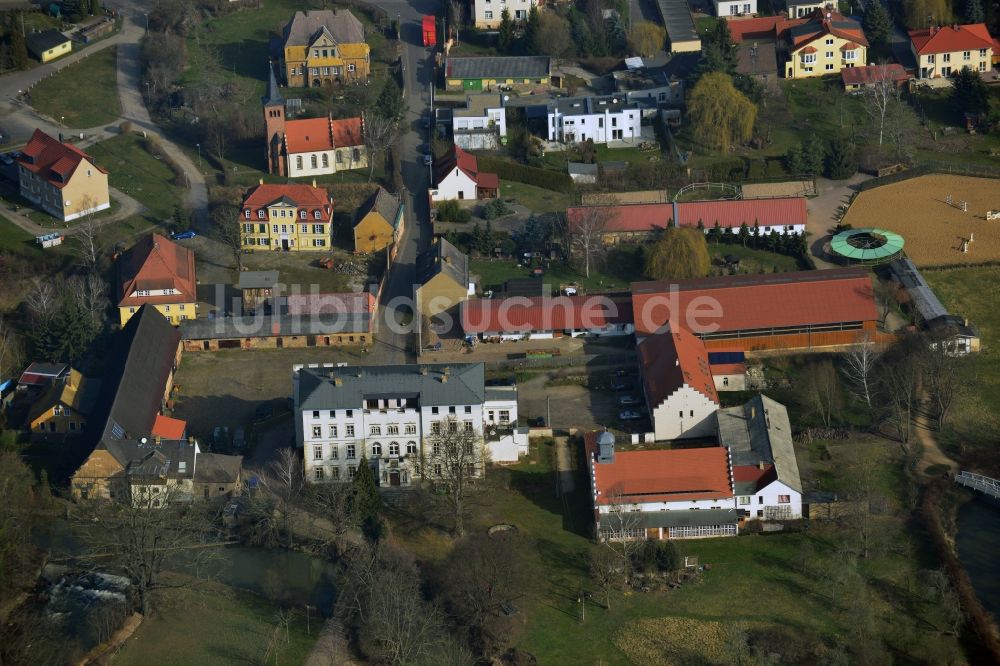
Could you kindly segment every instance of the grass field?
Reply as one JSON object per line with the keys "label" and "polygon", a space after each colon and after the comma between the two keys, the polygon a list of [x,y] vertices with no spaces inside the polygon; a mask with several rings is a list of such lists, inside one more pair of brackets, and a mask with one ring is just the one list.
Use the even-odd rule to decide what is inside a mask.
{"label": "grass field", "polygon": [[97,163],[109,171],[109,184],[140,201],[149,209],[146,214],[149,221],[160,222],[171,216],[176,206],[183,205],[183,189],[172,184],[173,172],[165,163],[155,158],[141,146],[142,138],[136,134],[125,134],[91,145],[88,150]]}
{"label": "grass field", "polygon": [[535,213],[565,213],[566,209],[572,205],[572,195],[514,181],[504,180],[501,184],[500,195],[504,198],[512,198],[517,203],[526,207]]}
{"label": "grass field", "polygon": [[[934,266],[981,263],[1000,260],[1000,233],[995,222],[986,221],[986,211],[1000,209],[1000,180],[932,174],[872,189],[859,194],[843,219],[855,228],[880,227],[902,234],[905,241],[904,251],[919,266]],[[961,253],[962,242],[974,236],[974,241],[970,244],[968,253]],[[968,213],[956,207],[960,201],[968,201]],[[952,195],[954,205],[946,204],[947,195]]]}
{"label": "grass field", "polygon": [[116,47],[109,47],[65,68],[54,75],[43,80],[31,89],[31,104],[35,109],[70,128],[80,129],[113,123],[120,115],[120,103],[118,97],[116,78]]}
{"label": "grass field", "polygon": [[150,663],[182,665],[204,663],[254,663],[303,664],[316,640],[319,624],[313,619],[310,635],[306,633],[306,621],[303,610],[295,610],[287,631],[278,628],[279,622],[278,608],[253,595],[216,583],[197,581],[190,587],[164,590],[157,594],[155,614],[147,618],[114,659],[115,664],[143,666]]}
{"label": "grass field", "polygon": [[961,389],[949,422],[938,438],[952,454],[978,471],[996,477],[1000,472],[1000,462],[995,452],[995,434],[1000,428],[1000,314],[992,288],[1000,279],[1000,267],[992,266],[923,271],[923,275],[950,313],[966,317],[980,329],[983,350],[978,354],[956,360],[961,372]]}

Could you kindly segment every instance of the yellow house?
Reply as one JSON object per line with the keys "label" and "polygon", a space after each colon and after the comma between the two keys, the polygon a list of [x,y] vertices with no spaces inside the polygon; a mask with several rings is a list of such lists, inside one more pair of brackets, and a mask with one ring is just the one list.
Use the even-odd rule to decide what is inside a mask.
{"label": "yellow house", "polygon": [[194,253],[161,235],[154,233],[140,240],[117,260],[120,322],[122,326],[145,304],[153,305],[172,325],[179,325],[183,320],[197,318],[197,301]]}
{"label": "yellow house", "polygon": [[72,51],[72,41],[62,33],[54,29],[48,29],[43,31],[32,33],[26,36],[25,43],[30,53],[42,63],[47,63]]}
{"label": "yellow house", "polygon": [[789,58],[785,67],[786,79],[806,78],[840,73],[843,69],[866,65],[868,43],[859,22],[830,11],[819,11],[809,21],[787,28],[787,40],[789,47]]}
{"label": "yellow house", "polygon": [[67,222],[109,208],[110,202],[107,171],[96,165],[91,157],[73,146],[63,143],[37,128],[17,159],[18,165],[20,194],[57,219]]}
{"label": "yellow house", "polygon": [[984,73],[991,69],[995,51],[995,42],[984,23],[940,27],[934,26],[920,30],[909,31],[912,52],[918,64],[916,72],[919,79],[924,79],[951,76],[966,68],[977,72]]}
{"label": "yellow house", "polygon": [[370,72],[370,49],[365,41],[363,24],[349,11],[342,9],[297,12],[285,29],[283,51],[285,72],[287,85],[291,87],[319,87],[324,84],[337,84],[348,81],[366,81]]}
{"label": "yellow house", "polygon": [[240,222],[242,247],[247,250],[322,251],[328,249],[332,241],[333,200],[325,189],[317,187],[314,180],[312,185],[292,183],[284,184],[266,184],[261,181],[259,185],[249,190],[244,198]]}
{"label": "yellow house", "polygon": [[72,368],[67,375],[53,381],[49,388],[32,406],[29,412],[29,423],[32,436],[44,438],[72,436],[81,434],[97,399],[100,381],[88,379]]}
{"label": "yellow house", "polygon": [[372,253],[383,249],[395,242],[402,233],[404,225],[404,204],[380,186],[357,211],[353,228],[354,238],[354,252],[359,253]]}
{"label": "yellow house", "polygon": [[434,245],[418,257],[416,299],[417,309],[421,316],[430,317],[447,310],[468,299],[470,282],[468,257],[445,239],[440,237],[434,240]]}

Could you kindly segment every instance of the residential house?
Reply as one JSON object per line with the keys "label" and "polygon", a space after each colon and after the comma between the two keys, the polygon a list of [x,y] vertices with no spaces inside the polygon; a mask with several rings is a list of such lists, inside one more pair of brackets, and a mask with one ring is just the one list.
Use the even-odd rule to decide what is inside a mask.
{"label": "residential house", "polygon": [[544,0],[473,0],[473,17],[475,27],[479,29],[493,30],[499,27],[502,17],[502,13],[505,9],[509,11],[510,17],[514,22],[526,22],[531,8],[540,6],[544,4]]}
{"label": "residential house", "polygon": [[598,144],[606,144],[613,141],[633,141],[641,137],[641,113],[638,103],[630,102],[622,95],[565,98],[555,99],[545,104],[546,116],[546,138],[550,141],[569,144],[590,140]]}
{"label": "residential house", "polygon": [[817,12],[805,23],[789,26],[786,38],[790,57],[785,64],[785,78],[805,78],[839,73],[844,69],[867,64],[868,43],[860,24],[855,20],[828,9],[823,13]]}
{"label": "residential house", "polygon": [[301,88],[364,81],[370,76],[370,47],[366,44],[363,24],[348,10],[341,8],[329,10],[297,11],[290,22],[284,27],[282,53],[286,84],[290,87]]}
{"label": "residential house", "polygon": [[30,54],[42,63],[47,63],[72,51],[72,40],[56,29],[47,29],[42,31],[29,33],[25,38],[26,47]]}
{"label": "residential house", "polygon": [[372,340],[372,325],[376,315],[377,303],[374,295],[368,292],[346,293],[293,293],[282,296],[276,288],[265,307],[250,314],[185,321],[181,327],[184,351],[217,351],[221,349],[266,349],[344,346],[364,346]]}
{"label": "residential house", "polygon": [[[764,82],[777,78],[779,69],[778,64],[777,47],[774,40],[755,40],[742,42],[738,46],[738,59],[736,69],[737,73],[752,77]],[[844,72],[853,71],[853,68],[843,70]]]}
{"label": "residential house", "polygon": [[446,90],[474,92],[501,90],[525,90],[548,87],[551,81],[551,59],[546,56],[516,56],[512,57],[447,57],[445,63],[445,78]]}
{"label": "residential house", "polygon": [[126,489],[116,482],[121,480],[121,462],[111,460],[114,456],[107,448],[119,445],[136,445],[144,439],[153,440],[154,425],[167,403],[173,387],[173,376],[181,357],[180,334],[154,306],[146,304],[128,320],[111,344],[98,399],[89,418],[85,436],[95,444],[95,450],[84,465],[73,476],[71,484],[74,498],[115,498]]}
{"label": "residential house", "polygon": [[757,0],[712,0],[716,16],[720,18],[739,17],[753,15],[757,13]]}
{"label": "residential house", "polygon": [[703,342],[696,336],[679,325],[648,336],[641,340],[637,346],[639,367],[644,397],[657,441],[710,436],[715,428],[715,413],[721,405],[709,365],[708,353]]}
{"label": "residential house", "polygon": [[595,215],[603,221],[602,237],[606,245],[647,240],[656,237],[670,226],[700,228],[707,234],[718,226],[719,231],[735,233],[744,225],[760,234],[804,234],[808,218],[805,197],[776,197],[768,199],[738,199],[680,202],[636,203],[571,207],[567,209],[567,220],[570,227],[586,223],[587,219]]}
{"label": "residential house", "polygon": [[405,206],[401,199],[379,186],[376,190],[356,212],[353,228],[355,253],[374,253],[396,243],[403,233],[405,222]]}
{"label": "residential house", "polygon": [[417,259],[415,293],[416,308],[421,317],[432,317],[466,301],[474,289],[470,278],[468,257],[443,237],[438,237],[433,240],[432,246],[420,254]]}
{"label": "residential house", "polygon": [[862,268],[845,268],[820,271],[808,271],[763,275],[735,275],[698,279],[655,282],[638,282],[631,285],[634,322],[637,336],[658,334],[665,325],[686,327],[703,340],[709,352],[720,351],[814,350],[844,348],[866,340],[879,341],[878,316],[870,274]]}
{"label": "residential house", "polygon": [[889,81],[896,87],[901,87],[908,81],[909,75],[900,63],[888,63],[886,64],[861,66],[844,69],[841,73],[842,82],[845,92],[855,92],[871,86],[878,82]]}
{"label": "residential house", "polygon": [[248,190],[244,197],[241,208],[241,227],[242,247],[247,250],[318,251],[327,251],[332,244],[333,200],[325,188],[317,187],[314,180],[312,185],[291,183],[283,184],[271,184],[262,182]]}
{"label": "residential house", "polygon": [[686,0],[657,0],[656,4],[663,24],[666,28],[669,45],[668,50],[674,54],[699,52],[701,48],[701,43],[691,10]]}
{"label": "residential house", "polygon": [[76,370],[72,368],[68,373],[50,383],[47,390],[32,405],[29,411],[27,422],[33,439],[37,438],[46,439],[54,437],[58,438],[81,435],[94,408],[100,387],[100,381],[96,379],[88,379]]}
{"label": "residential house", "polygon": [[[421,478],[420,461],[425,461],[424,479],[431,481],[442,473],[440,463],[433,461],[432,436],[445,428],[470,433],[479,440],[489,458],[495,454],[491,442],[505,435],[515,437],[521,450],[527,451],[527,432],[517,432],[517,394],[488,395],[484,383],[484,367],[482,363],[445,365],[441,364],[338,367],[332,366],[293,366],[293,388],[297,440],[304,450],[305,480],[315,483],[347,481],[353,479],[362,456],[368,460],[380,486],[410,486]],[[474,465],[474,476],[485,474],[484,465]],[[502,447],[497,453],[502,455],[507,447]]]}
{"label": "residential house", "polygon": [[584,437],[586,462],[590,480],[596,536],[599,540],[616,541],[653,539],[657,540],[735,536],[738,530],[738,517],[733,505],[734,496],[727,448],[616,450],[615,436],[607,431],[586,433]]}
{"label": "residential house", "polygon": [[506,141],[506,114],[501,96],[497,94],[476,94],[466,96],[466,107],[452,110],[452,126],[454,143],[461,148],[467,150],[481,149],[493,151]]}
{"label": "residential house", "polygon": [[66,222],[109,208],[110,202],[107,171],[97,165],[89,155],[73,146],[59,141],[37,128],[17,159],[19,178],[19,189],[21,195],[57,219]]}
{"label": "residential house", "polygon": [[684,78],[670,75],[666,67],[654,67],[642,66],[629,69],[616,71],[612,73],[616,90],[619,95],[624,95],[627,102],[640,104],[644,112],[664,106],[678,106],[682,104],[684,99]]}
{"label": "residential house", "polygon": [[479,172],[477,158],[454,144],[449,153],[435,162],[433,185],[429,193],[431,203],[449,200],[472,200],[494,198],[499,194],[499,178],[497,174]]}
{"label": "residential house", "polygon": [[16,387],[16,391],[39,395],[49,388],[54,382],[67,376],[71,369],[69,365],[57,363],[32,362],[19,377]]}
{"label": "residential house", "polygon": [[177,325],[184,320],[197,318],[197,284],[194,255],[192,251],[157,233],[153,233],[142,238],[118,258],[116,262],[118,281],[118,306],[120,321],[122,327],[145,303],[155,307],[172,324]]}
{"label": "residential house", "polygon": [[[475,336],[484,340],[508,341],[550,339],[566,336],[619,336],[633,334],[632,317],[629,299],[619,296],[604,295],[572,296],[525,296],[508,292],[508,298],[481,298],[468,300],[461,304],[460,316],[462,328],[466,336]],[[539,284],[539,280],[533,279],[532,284]]]}
{"label": "residential house", "polygon": [[744,405],[718,410],[718,436],[721,446],[728,450],[731,458],[736,506],[741,521],[752,520],[791,520],[802,518],[802,488],[787,410],[783,405],[763,395],[757,395]]}
{"label": "residential house", "polygon": [[789,0],[786,3],[788,19],[796,19],[807,18],[815,14],[816,11],[821,11],[829,4],[827,0]]}
{"label": "residential house", "polygon": [[241,293],[241,312],[252,315],[259,309],[267,312],[272,306],[276,288],[279,282],[279,270],[269,271],[240,271],[236,288]]}
{"label": "residential house", "polygon": [[268,172],[291,178],[332,174],[341,171],[368,167],[368,153],[364,143],[362,118],[358,117],[334,120],[332,116],[306,119],[290,120],[286,118],[285,101],[278,90],[273,70],[271,68],[267,95],[262,99],[266,134]]}
{"label": "residential house", "polygon": [[965,68],[982,73],[991,69],[994,53],[995,43],[984,23],[940,27],[934,26],[923,29],[909,31],[912,52],[917,62],[916,74],[919,79],[927,79],[950,76]]}

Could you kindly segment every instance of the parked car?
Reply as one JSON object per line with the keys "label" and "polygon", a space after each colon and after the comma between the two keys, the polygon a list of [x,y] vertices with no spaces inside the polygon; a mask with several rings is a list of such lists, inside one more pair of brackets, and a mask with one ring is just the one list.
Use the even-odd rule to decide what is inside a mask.
{"label": "parked car", "polygon": [[613,384],[611,388],[615,391],[620,391],[629,390],[632,388],[632,384],[629,382],[622,382],[620,381]]}
{"label": "parked car", "polygon": [[619,420],[626,421],[637,420],[641,417],[639,413],[635,411],[628,410],[624,410],[619,413]]}
{"label": "parked car", "polygon": [[423,156],[423,162],[425,166],[430,166],[433,164],[433,160],[434,160],[433,154],[429,153],[428,153]]}
{"label": "parked car", "polygon": [[273,404],[270,402],[266,402],[257,406],[255,410],[255,421],[265,421],[269,419],[273,416],[274,410]]}
{"label": "parked car", "polygon": [[188,228],[188,230],[177,232],[171,235],[171,240],[182,240],[194,238],[198,234],[193,230]]}
{"label": "parked car", "polygon": [[546,426],[545,417],[537,417],[529,420],[529,427],[535,427],[542,428]]}
{"label": "parked car", "polygon": [[639,404],[639,400],[633,396],[621,396],[618,401],[619,406],[627,406],[632,405]]}

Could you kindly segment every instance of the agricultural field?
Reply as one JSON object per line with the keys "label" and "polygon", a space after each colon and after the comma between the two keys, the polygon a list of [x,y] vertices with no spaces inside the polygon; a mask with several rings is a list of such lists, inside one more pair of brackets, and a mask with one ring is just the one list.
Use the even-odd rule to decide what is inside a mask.
{"label": "agricultural field", "polygon": [[[983,263],[1000,260],[1000,221],[986,221],[986,211],[1000,210],[1000,180],[944,175],[930,175],[876,188],[860,193],[850,207],[843,221],[855,228],[880,227],[902,234],[905,240],[905,253],[919,266],[942,266]],[[962,242],[974,238],[967,253],[961,253]],[[967,202],[967,212],[963,212],[959,207],[961,201]],[[950,194],[954,204],[950,205],[945,201]]]}

